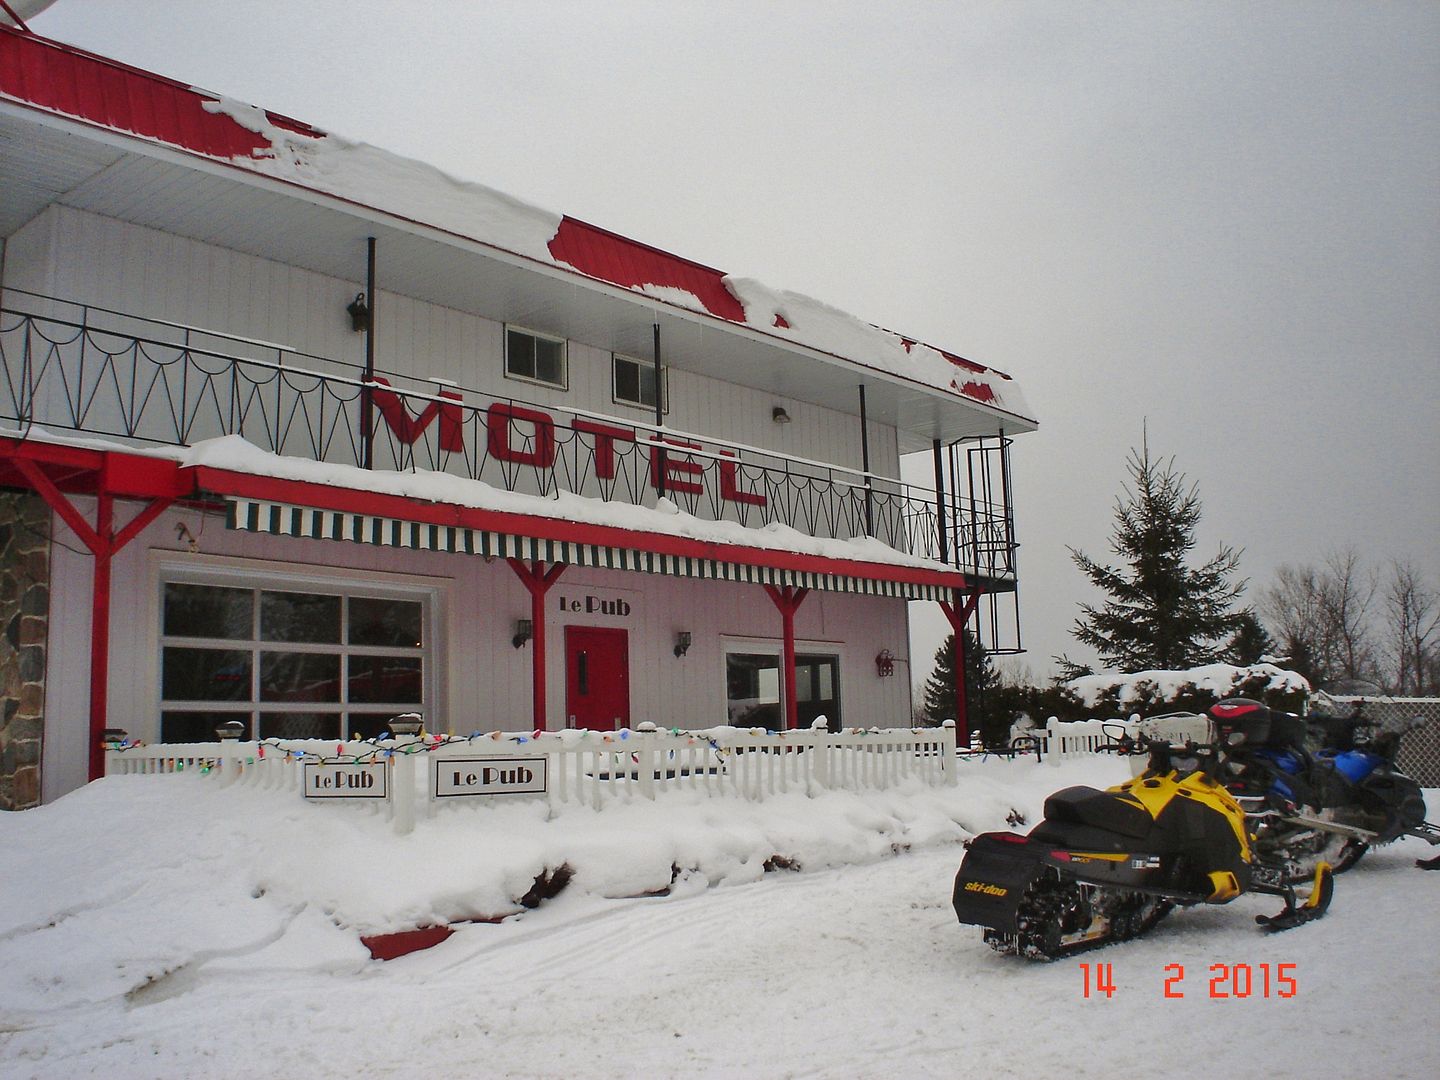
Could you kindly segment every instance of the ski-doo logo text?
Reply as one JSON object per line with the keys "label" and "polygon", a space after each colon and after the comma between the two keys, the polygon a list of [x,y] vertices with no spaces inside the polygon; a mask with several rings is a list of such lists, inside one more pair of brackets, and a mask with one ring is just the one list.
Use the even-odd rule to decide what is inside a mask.
{"label": "ski-doo logo text", "polygon": [[1002,897],[1008,894],[1008,889],[991,884],[976,881],[966,882],[964,887],[965,891],[977,892],[992,896]]}

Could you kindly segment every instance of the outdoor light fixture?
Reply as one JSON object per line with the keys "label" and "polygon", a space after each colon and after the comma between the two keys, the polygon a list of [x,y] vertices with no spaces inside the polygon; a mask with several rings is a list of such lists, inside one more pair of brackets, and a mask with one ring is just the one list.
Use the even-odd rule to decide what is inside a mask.
{"label": "outdoor light fixture", "polygon": [[783,406],[775,406],[772,410],[772,418],[775,423],[780,424],[789,424],[792,419]]}
{"label": "outdoor light fixture", "polygon": [[370,329],[370,313],[364,292],[357,294],[353,301],[345,308],[350,315],[353,332],[364,332]]}
{"label": "outdoor light fixture", "polygon": [[673,651],[676,658],[686,655],[692,642],[692,633],[689,631],[679,631],[676,636],[676,642]]}
{"label": "outdoor light fixture", "polygon": [[387,723],[393,737],[408,736],[416,736],[421,732],[423,725],[423,719],[419,713],[408,713],[393,717]]}
{"label": "outdoor light fixture", "polygon": [[216,725],[215,732],[217,738],[222,741],[238,740],[243,736],[245,724],[239,720],[232,720]]}
{"label": "outdoor light fixture", "polygon": [[515,625],[515,631],[512,641],[513,648],[520,648],[533,637],[533,622],[529,619],[517,619]]}

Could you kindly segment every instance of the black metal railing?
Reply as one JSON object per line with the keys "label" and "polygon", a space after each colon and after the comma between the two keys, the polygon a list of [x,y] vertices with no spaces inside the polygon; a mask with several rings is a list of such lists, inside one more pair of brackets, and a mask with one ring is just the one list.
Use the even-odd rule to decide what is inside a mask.
{"label": "black metal railing", "polygon": [[[252,340],[7,289],[0,313],[0,415],[18,424],[84,433],[135,445],[188,445],[233,434],[271,453],[357,467],[369,457],[377,470],[434,470],[481,481],[507,491],[552,498],[570,494],[654,508],[664,499],[697,517],[752,527],[780,524],[815,537],[850,539],[871,536],[900,552],[941,558],[934,493],[893,479],[719,440],[571,409],[490,395],[392,372],[377,372],[366,409],[363,367]],[[946,496],[947,562],[988,578],[1013,578],[1013,530],[1007,488],[998,498],[987,472],[976,480],[975,463],[1007,470],[1004,439],[969,459],[970,491],[958,491],[952,450],[952,489]]]}

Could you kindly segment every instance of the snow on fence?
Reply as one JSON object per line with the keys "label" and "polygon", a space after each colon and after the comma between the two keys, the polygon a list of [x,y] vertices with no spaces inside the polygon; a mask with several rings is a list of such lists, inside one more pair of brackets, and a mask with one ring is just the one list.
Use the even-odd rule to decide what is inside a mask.
{"label": "snow on fence", "polygon": [[495,732],[467,737],[427,735],[348,743],[319,740],[116,745],[106,750],[107,775],[198,773],[216,776],[222,785],[236,783],[292,792],[314,799],[353,799],[383,803],[398,832],[410,832],[417,815],[432,816],[440,803],[478,798],[544,797],[552,806],[578,803],[596,808],[676,790],[759,800],[778,793],[889,788],[911,779],[934,785],[956,783],[955,728],[951,725],[939,728],[766,732],[756,729],[718,728],[700,731],[625,729],[611,733],[574,730],[525,734]]}
{"label": "snow on fence", "polygon": [[1056,762],[1068,755],[1093,753],[1123,732],[1133,737],[1143,735],[1153,740],[1164,740],[1178,745],[1188,741],[1203,742],[1209,738],[1209,720],[1203,715],[1184,711],[1143,719],[1134,714],[1127,720],[1091,720],[1063,722],[1051,717],[1044,728],[1027,733],[1038,741],[1038,752]]}

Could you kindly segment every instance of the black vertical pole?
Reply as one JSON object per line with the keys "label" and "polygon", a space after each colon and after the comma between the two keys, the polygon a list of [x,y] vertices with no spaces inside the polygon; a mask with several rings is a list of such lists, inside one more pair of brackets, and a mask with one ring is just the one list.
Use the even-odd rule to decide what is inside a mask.
{"label": "black vertical pole", "polygon": [[870,471],[870,460],[868,430],[868,422],[865,385],[863,383],[858,386],[862,445],[862,467],[864,472],[866,536],[874,536],[873,514],[873,495]]}
{"label": "black vertical pole", "polygon": [[945,509],[945,493],[943,473],[942,445],[940,439],[933,439],[932,444],[936,499],[936,516],[940,562],[949,562],[949,553]]}
{"label": "black vertical pole", "polygon": [[1013,512],[1011,506],[1010,473],[1008,451],[1008,443],[1003,427],[999,429],[998,438],[1000,450],[1000,463],[1002,490],[1002,508],[1005,524],[1005,569],[1010,572],[1015,571],[1015,545]]}
{"label": "black vertical pole", "polygon": [[376,272],[376,239],[372,236],[367,238],[367,262],[366,295],[369,315],[366,324],[366,356],[362,392],[362,467],[368,470],[373,467],[374,409],[372,384],[375,373],[375,348],[374,331],[378,305],[375,292]]}
{"label": "black vertical pole", "polygon": [[[656,397],[655,410],[655,420],[657,428],[663,427],[661,336],[660,324],[656,321],[653,325],[653,359]],[[657,441],[652,452],[657,455],[657,466],[655,470],[655,483],[659,497],[664,497],[666,476],[666,453],[660,441],[660,435],[657,430]]]}

